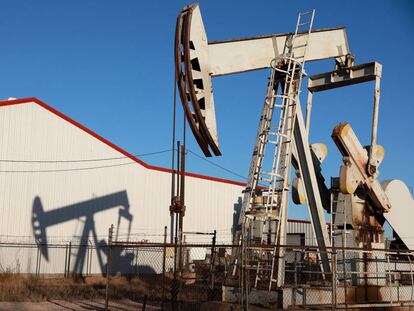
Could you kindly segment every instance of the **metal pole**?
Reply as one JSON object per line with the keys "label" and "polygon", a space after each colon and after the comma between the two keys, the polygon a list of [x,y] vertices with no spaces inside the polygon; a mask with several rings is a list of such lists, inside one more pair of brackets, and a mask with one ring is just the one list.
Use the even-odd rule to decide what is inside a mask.
{"label": "metal pole", "polygon": [[107,255],[107,261],[106,282],[105,301],[105,309],[106,311],[108,310],[108,306],[109,290],[110,278],[112,259],[112,247],[113,229],[114,227],[112,223],[108,231],[108,236]]}
{"label": "metal pole", "polygon": [[37,244],[37,253],[36,262],[36,266],[35,275],[38,276],[39,259],[39,252],[40,254],[39,248],[39,244]]}
{"label": "metal pole", "polygon": [[67,277],[67,265],[68,249],[68,244],[66,244],[65,247],[65,260],[64,273],[64,277]]}
{"label": "metal pole", "polygon": [[332,310],[336,310],[337,308],[337,263],[336,250],[334,249],[332,249],[332,257],[331,255],[332,263]]}
{"label": "metal pole", "polygon": [[90,253],[89,244],[86,244],[86,275],[88,275],[89,269],[89,259]]}
{"label": "metal pole", "polygon": [[298,285],[297,268],[297,253],[298,252],[294,251],[294,285],[292,291],[292,306],[295,306],[296,304],[296,298]]}
{"label": "metal pole", "polygon": [[178,286],[177,281],[178,283],[177,276],[177,258],[178,240],[178,236],[177,232],[178,228],[178,218],[176,213],[174,213],[176,217],[175,218],[175,227],[174,248],[174,258],[173,273],[173,277],[171,289],[171,294],[172,310],[177,310],[177,302],[178,290]]}
{"label": "metal pole", "polygon": [[[176,183],[176,195],[177,197],[180,193],[180,173],[179,173],[181,169],[180,164],[181,166],[180,158],[181,142],[179,141],[177,141],[177,166]],[[177,228],[174,229],[177,230]]]}
{"label": "metal pole", "polygon": [[164,310],[165,296],[165,285],[166,279],[165,275],[166,269],[166,251],[167,233],[167,226],[165,226],[164,229],[164,235],[163,254],[163,260],[162,269],[163,277],[162,275],[163,280],[162,285],[162,299],[161,310]]}
{"label": "metal pole", "polygon": [[146,309],[147,300],[148,296],[146,295],[144,295],[143,306],[142,307],[142,311],[145,311]]}
{"label": "metal pole", "polygon": [[[180,199],[183,209],[185,205],[185,140],[184,138],[184,143],[181,147],[181,155],[180,186]],[[179,241],[179,269],[180,273],[182,273],[183,255],[183,246],[182,248],[183,240],[183,224],[184,210],[183,210],[178,214],[179,218],[179,237],[178,235]]]}
{"label": "metal pole", "polygon": [[[171,292],[172,300],[172,310],[177,310],[178,308],[177,301],[179,288],[178,284],[177,273],[177,266],[179,266],[177,263],[178,252],[179,220],[179,216],[175,211],[174,213],[175,220],[174,229],[175,233],[174,238],[174,265],[172,285],[172,294]],[[180,154],[181,145],[180,141],[177,141],[177,163],[176,186],[176,192],[175,197],[178,198],[180,193],[180,173],[179,173],[181,169]]]}
{"label": "metal pole", "polygon": [[89,271],[89,275],[91,275],[92,259],[93,245],[91,241],[89,239],[88,241],[90,244],[90,250],[91,248],[90,256]]}
{"label": "metal pole", "polygon": [[216,243],[216,230],[214,230],[214,234],[212,239],[211,256],[211,266],[210,270],[211,280],[211,290],[215,289],[214,288],[215,278],[215,259],[216,249],[215,251]]}
{"label": "metal pole", "polygon": [[346,253],[345,249],[346,241],[346,208],[345,211],[345,215],[344,228],[342,234],[342,253],[343,259],[342,257],[343,264],[343,268],[344,288],[344,295],[345,309],[348,310],[348,306],[347,297],[348,293],[347,292],[347,285],[346,266]]}
{"label": "metal pole", "polygon": [[67,277],[71,276],[70,275],[70,268],[71,254],[72,244],[73,243],[69,242],[68,260],[67,273]]}
{"label": "metal pole", "polygon": [[[173,204],[173,202],[175,194],[175,155],[176,133],[176,91],[177,77],[175,74],[174,85],[174,90],[173,111],[173,120],[172,147],[171,168],[172,172],[171,187],[171,204]],[[170,243],[173,243],[174,229],[174,212],[170,210]],[[179,150],[176,151],[179,152]]]}

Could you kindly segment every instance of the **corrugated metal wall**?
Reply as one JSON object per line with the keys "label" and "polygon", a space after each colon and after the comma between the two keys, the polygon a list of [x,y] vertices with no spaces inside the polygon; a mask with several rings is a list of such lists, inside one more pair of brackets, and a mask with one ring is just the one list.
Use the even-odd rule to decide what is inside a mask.
{"label": "corrugated metal wall", "polygon": [[[106,240],[109,226],[114,223],[118,239],[162,241],[164,226],[170,224],[169,208],[171,175],[166,172],[146,168],[107,144],[34,102],[0,107],[0,214],[0,242],[14,241],[27,242],[36,239],[46,243],[76,241],[96,245]],[[186,182],[186,214],[183,230],[209,232],[217,230],[219,243],[231,243],[235,207],[240,207],[242,186],[193,177],[187,177]],[[63,273],[63,263],[70,255],[72,264],[86,271],[86,250],[83,258],[79,259],[73,250],[69,256],[64,249],[38,250],[0,247],[0,262],[2,267],[15,266],[17,261],[20,272],[34,273],[38,256],[42,256],[42,273]],[[103,268],[94,250],[91,273],[99,273]],[[209,242],[211,237],[188,235],[187,242]],[[304,224],[290,223],[289,230],[297,231],[310,230]],[[101,253],[104,263],[107,255]]]}

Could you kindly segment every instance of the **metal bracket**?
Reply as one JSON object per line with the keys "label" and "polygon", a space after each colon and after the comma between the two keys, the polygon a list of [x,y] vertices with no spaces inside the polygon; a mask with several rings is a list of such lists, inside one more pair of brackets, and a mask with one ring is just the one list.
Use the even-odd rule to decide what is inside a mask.
{"label": "metal bracket", "polygon": [[369,158],[366,169],[369,176],[373,176],[377,174],[378,161],[376,152],[377,150],[377,139],[378,117],[380,93],[380,81],[382,74],[382,65],[376,62],[372,62],[354,66],[342,68],[329,72],[319,74],[309,77],[308,86],[309,93],[308,98],[306,112],[306,128],[309,133],[310,119],[312,104],[313,93],[337,88],[361,83],[371,81],[375,81],[374,98],[371,137],[371,146],[369,154]]}

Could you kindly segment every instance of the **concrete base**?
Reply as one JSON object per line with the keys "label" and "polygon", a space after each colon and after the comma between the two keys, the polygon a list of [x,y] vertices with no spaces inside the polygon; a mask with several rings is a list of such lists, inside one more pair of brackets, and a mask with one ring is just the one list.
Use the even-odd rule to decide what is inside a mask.
{"label": "concrete base", "polygon": [[350,287],[346,289],[343,287],[338,287],[336,297],[332,297],[332,288],[300,288],[302,289],[286,288],[283,289],[283,309],[291,308],[295,306],[299,307],[308,306],[327,305],[329,306],[336,303],[338,307],[346,304],[350,307],[355,306],[361,306],[369,304],[374,307],[378,305],[384,306],[405,305],[412,303],[414,306],[414,287],[401,285],[399,286],[393,286],[389,287],[385,286],[370,286],[366,288],[364,286],[358,287]]}
{"label": "concrete base", "polygon": [[[248,297],[249,304],[260,306],[266,308],[277,308],[284,309],[309,306],[331,306],[336,303],[339,309],[347,304],[349,308],[370,305],[373,307],[380,306],[403,306],[410,305],[414,306],[414,287],[401,285],[389,287],[385,286],[353,287],[343,288],[345,287],[338,287],[336,297],[332,297],[332,288],[319,288],[311,287],[295,289],[287,287],[280,291],[253,290]],[[240,303],[240,292],[238,287],[222,286],[222,296],[223,302],[232,303]]]}

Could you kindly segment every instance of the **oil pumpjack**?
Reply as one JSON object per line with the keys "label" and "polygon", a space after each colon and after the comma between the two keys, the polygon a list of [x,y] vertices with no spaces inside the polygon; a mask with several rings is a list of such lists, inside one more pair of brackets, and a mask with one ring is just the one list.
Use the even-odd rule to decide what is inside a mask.
{"label": "oil pumpjack", "polygon": [[[212,83],[213,77],[262,69],[271,70],[260,119],[241,210],[238,229],[234,243],[240,246],[239,251],[234,251],[232,257],[235,267],[232,274],[239,279],[241,301],[246,302],[251,293],[259,290],[272,292],[282,289],[285,283],[285,248],[280,246],[286,245],[289,191],[294,203],[307,205],[316,239],[321,272],[327,274],[331,272],[331,265],[327,249],[333,245],[360,248],[384,247],[384,222],[388,222],[407,248],[414,247],[413,232],[409,222],[414,213],[414,202],[407,186],[400,180],[380,182],[378,168],[384,158],[384,150],[377,142],[378,115],[382,66],[377,61],[357,65],[348,45],[348,39],[344,28],[313,29],[315,10],[299,13],[294,32],[238,39],[208,42],[198,4],[191,4],[182,10],[177,19],[175,42],[175,67],[179,93],[185,114],[194,136],[205,156],[221,155],[218,140]],[[322,163],[328,153],[324,144],[310,144],[308,135],[314,93],[369,81],[375,81],[372,124],[370,146],[363,147],[349,123],[339,124],[333,130],[332,137],[343,157],[343,164],[340,168],[339,176],[332,178],[330,187],[326,186],[321,170]],[[333,71],[314,75],[307,75],[304,63],[332,59],[335,66]],[[301,89],[304,76],[308,78],[306,112],[305,118],[300,104]],[[338,239],[336,234],[338,230],[350,232],[344,239]],[[324,212],[331,213],[332,225],[328,228]],[[292,166],[296,177],[290,180]]]}

